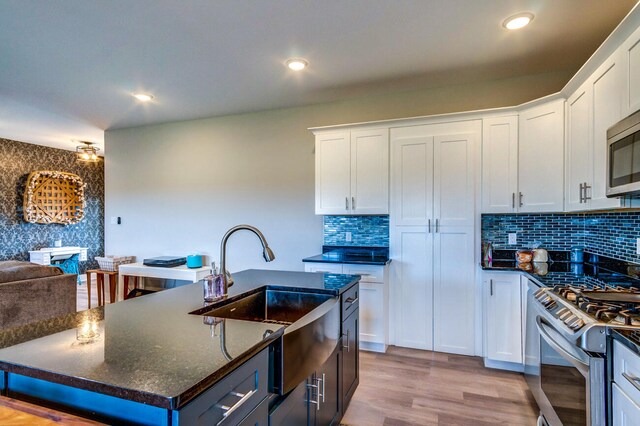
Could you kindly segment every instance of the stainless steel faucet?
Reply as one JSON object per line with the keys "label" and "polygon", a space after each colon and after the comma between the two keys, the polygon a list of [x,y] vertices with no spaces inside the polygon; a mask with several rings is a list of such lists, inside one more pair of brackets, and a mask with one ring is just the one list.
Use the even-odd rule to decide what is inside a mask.
{"label": "stainless steel faucet", "polygon": [[266,262],[270,262],[274,260],[275,256],[268,244],[263,234],[256,228],[250,225],[237,225],[228,230],[223,237],[221,242],[220,257],[221,255],[220,266],[220,273],[222,276],[224,296],[226,295],[229,287],[233,285],[233,278],[226,268],[226,243],[230,236],[237,231],[242,230],[247,230],[252,232],[257,235],[260,240],[263,247],[263,257]]}

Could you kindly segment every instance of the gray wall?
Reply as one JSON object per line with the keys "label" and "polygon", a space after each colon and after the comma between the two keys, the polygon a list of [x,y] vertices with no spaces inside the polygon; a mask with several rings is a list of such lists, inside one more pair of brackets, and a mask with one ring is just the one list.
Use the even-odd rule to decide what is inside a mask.
{"label": "gray wall", "polygon": [[[263,230],[277,257],[276,262],[264,264],[258,243],[253,235],[236,234],[230,242],[229,270],[233,271],[254,267],[303,270],[300,259],[320,252],[323,239],[322,218],[314,215],[314,139],[307,127],[425,115],[515,105],[558,91],[572,75],[571,71],[510,79],[382,95],[341,102],[179,122],[106,132],[107,157],[105,164],[106,186],[106,210],[105,241],[107,254],[135,255],[140,258],[158,255],[182,255],[194,252],[219,257],[218,245],[225,230],[238,223],[249,223]],[[122,225],[109,224],[110,216],[122,216]]]}

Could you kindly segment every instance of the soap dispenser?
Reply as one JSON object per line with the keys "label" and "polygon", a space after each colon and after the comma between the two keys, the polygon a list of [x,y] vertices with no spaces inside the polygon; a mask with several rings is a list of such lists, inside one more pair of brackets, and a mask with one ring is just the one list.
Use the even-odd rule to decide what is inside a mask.
{"label": "soap dispenser", "polygon": [[211,265],[210,275],[206,276],[203,280],[204,292],[204,298],[205,302],[214,302],[226,298],[227,294],[224,294],[224,287],[223,283],[222,276],[219,272],[214,262],[212,262]]}

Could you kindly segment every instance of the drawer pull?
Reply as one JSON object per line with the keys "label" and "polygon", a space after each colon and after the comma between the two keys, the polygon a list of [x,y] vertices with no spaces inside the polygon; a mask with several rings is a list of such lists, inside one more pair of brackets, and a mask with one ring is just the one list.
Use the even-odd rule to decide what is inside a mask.
{"label": "drawer pull", "polygon": [[343,343],[342,347],[348,351],[346,352],[350,352],[350,348],[349,333],[349,331],[351,330],[347,329],[346,334],[346,339],[347,343],[346,347]]}
{"label": "drawer pull", "polygon": [[625,379],[627,379],[639,392],[640,390],[640,378],[633,376],[623,372],[622,375]]}
{"label": "drawer pull", "polygon": [[230,392],[229,394],[240,398],[234,405],[230,407],[225,405],[218,405],[224,411],[223,418],[218,424],[219,425],[230,415],[239,408],[257,392],[257,388],[244,394],[236,392]]}

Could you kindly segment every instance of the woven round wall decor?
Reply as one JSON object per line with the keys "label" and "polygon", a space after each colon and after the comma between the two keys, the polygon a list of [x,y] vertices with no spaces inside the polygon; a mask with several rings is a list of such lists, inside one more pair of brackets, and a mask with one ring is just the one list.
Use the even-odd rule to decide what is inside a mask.
{"label": "woven round wall decor", "polygon": [[24,197],[24,221],[32,223],[50,224],[54,223],[63,224],[76,224],[84,218],[84,211],[85,203],[84,192],[85,184],[80,176],[70,173],[58,171],[33,171],[28,177]]}

